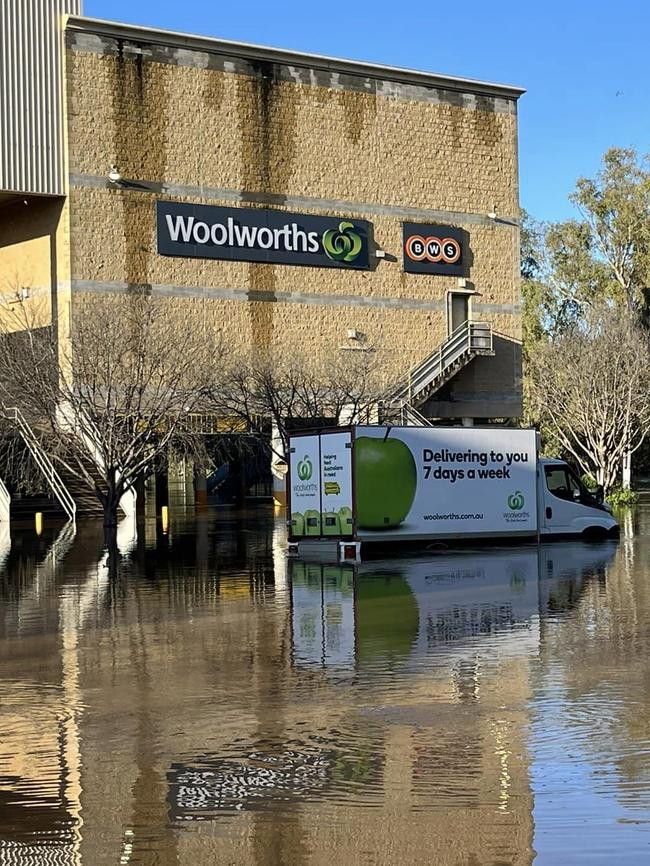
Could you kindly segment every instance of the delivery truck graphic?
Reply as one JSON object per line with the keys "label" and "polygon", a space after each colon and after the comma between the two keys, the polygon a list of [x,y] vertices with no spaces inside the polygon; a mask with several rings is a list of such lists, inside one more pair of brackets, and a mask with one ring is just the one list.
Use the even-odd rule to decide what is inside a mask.
{"label": "delivery truck graphic", "polygon": [[502,428],[358,426],[291,435],[288,473],[289,541],[352,539],[364,543],[439,539],[490,538],[519,538],[616,535],[619,527],[600,491],[588,492],[570,466],[561,460],[542,459],[538,455],[538,437],[535,430]]}

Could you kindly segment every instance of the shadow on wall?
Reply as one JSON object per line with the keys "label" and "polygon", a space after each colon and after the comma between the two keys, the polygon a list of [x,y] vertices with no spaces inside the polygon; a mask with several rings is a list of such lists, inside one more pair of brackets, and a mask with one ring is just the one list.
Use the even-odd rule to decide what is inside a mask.
{"label": "shadow on wall", "polygon": [[32,297],[42,296],[50,301],[47,307],[47,321],[42,321],[43,326],[51,323],[50,308],[56,309],[56,290],[60,267],[57,254],[57,236],[64,204],[64,199],[53,198],[16,196],[8,198],[4,203],[0,198],[0,295],[8,299],[24,288],[28,288]]}
{"label": "shadow on wall", "polygon": [[477,356],[463,368],[430,399],[418,409],[427,417],[450,418],[472,417],[477,418],[501,418],[520,417],[523,411],[522,402],[522,343],[510,337],[495,333],[493,337],[494,356]]}

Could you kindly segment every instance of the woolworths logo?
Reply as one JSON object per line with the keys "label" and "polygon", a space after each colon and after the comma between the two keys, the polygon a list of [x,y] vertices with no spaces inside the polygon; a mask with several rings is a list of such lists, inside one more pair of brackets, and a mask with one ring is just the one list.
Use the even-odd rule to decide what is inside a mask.
{"label": "woolworths logo", "polygon": [[357,258],[362,249],[362,239],[356,231],[353,223],[345,221],[339,223],[338,230],[332,229],[326,230],[323,235],[322,241],[325,252],[328,257],[335,261],[339,261],[352,262]]}
{"label": "woolworths logo", "polygon": [[519,511],[524,508],[525,501],[524,497],[520,490],[508,496],[507,501],[508,506],[511,511]]}
{"label": "woolworths logo", "polygon": [[244,208],[226,208],[161,201],[156,202],[158,251],[162,255],[253,261],[282,264],[307,265],[314,267],[342,267],[369,268],[368,243],[371,226],[367,221],[289,213],[277,210]]}
{"label": "woolworths logo", "polygon": [[310,480],[312,475],[313,469],[312,463],[307,455],[302,460],[298,462],[297,470],[298,476],[301,481],[306,481]]}

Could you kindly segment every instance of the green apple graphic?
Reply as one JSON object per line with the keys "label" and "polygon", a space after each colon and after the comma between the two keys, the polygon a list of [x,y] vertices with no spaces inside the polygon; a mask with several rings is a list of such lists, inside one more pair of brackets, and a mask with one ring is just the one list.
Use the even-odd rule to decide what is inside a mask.
{"label": "green apple graphic", "polygon": [[359,527],[367,529],[389,529],[398,526],[406,517],[414,500],[417,484],[416,466],[410,450],[406,444],[397,438],[388,438],[391,431],[389,427],[383,439],[360,436],[355,440],[354,463],[356,494],[357,520]]}
{"label": "green apple graphic", "polygon": [[353,514],[351,508],[344,506],[339,509],[339,512],[338,512],[341,530],[341,535],[351,535],[353,528]]}
{"label": "green apple graphic", "polygon": [[341,528],[338,514],[335,512],[324,512],[322,515],[322,534],[325,536],[339,536],[341,533]]}
{"label": "green apple graphic", "polygon": [[293,536],[301,536],[305,534],[305,523],[303,514],[299,512],[293,512],[291,515],[291,529],[290,534]]}
{"label": "green apple graphic", "polygon": [[381,657],[397,661],[407,657],[418,634],[419,614],[417,601],[404,575],[397,573],[378,572],[359,575],[355,585],[357,604],[357,643],[358,659],[361,663]]}
{"label": "green apple graphic", "polygon": [[305,530],[305,535],[310,536],[317,536],[321,534],[321,515],[319,511],[314,509],[309,509],[304,512]]}
{"label": "green apple graphic", "polygon": [[291,580],[294,584],[302,586],[306,581],[306,567],[304,562],[297,560],[289,560]]}

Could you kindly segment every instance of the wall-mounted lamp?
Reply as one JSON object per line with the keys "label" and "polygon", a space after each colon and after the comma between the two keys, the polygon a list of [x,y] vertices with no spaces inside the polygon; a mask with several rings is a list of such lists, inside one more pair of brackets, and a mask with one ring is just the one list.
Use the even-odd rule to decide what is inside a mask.
{"label": "wall-mounted lamp", "polygon": [[497,217],[497,207],[494,203],[492,211],[487,214],[488,218],[494,221],[496,221]]}
{"label": "wall-mounted lamp", "polygon": [[377,249],[375,252],[375,257],[379,259],[382,259],[386,257],[386,253],[385,251],[381,249]]}
{"label": "wall-mounted lamp", "polygon": [[348,339],[353,340],[360,340],[362,335],[361,334],[357,329],[348,329],[347,331],[347,335]]}
{"label": "wall-mounted lamp", "polygon": [[11,306],[22,303],[30,298],[31,292],[30,287],[23,286],[16,290],[14,294],[6,302]]}
{"label": "wall-mounted lamp", "polygon": [[110,182],[114,183],[118,183],[122,178],[122,176],[115,164],[112,164],[108,173],[108,178]]}

